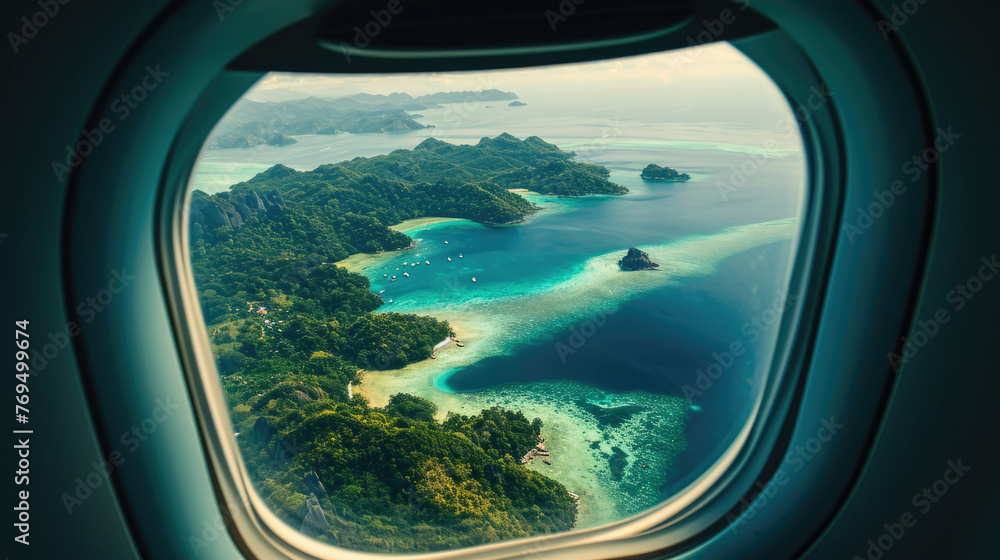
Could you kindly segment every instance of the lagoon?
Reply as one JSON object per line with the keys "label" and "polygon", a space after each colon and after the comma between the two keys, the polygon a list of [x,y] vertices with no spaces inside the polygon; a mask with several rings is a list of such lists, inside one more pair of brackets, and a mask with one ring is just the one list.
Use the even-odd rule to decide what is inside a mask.
{"label": "lagoon", "polygon": [[[785,285],[798,231],[805,173],[799,138],[782,138],[775,149],[761,149],[776,133],[757,115],[744,122],[675,123],[670,114],[632,113],[613,103],[615,114],[572,110],[564,103],[537,98],[524,107],[445,107],[423,111],[421,120],[435,128],[388,134],[303,136],[292,146],[208,151],[194,174],[193,187],[215,193],[278,162],[304,171],[325,163],[412,148],[427,137],[469,144],[507,131],[521,138],[533,134],[611,170],[611,180],[631,189],[628,195],[567,198],[521,193],[543,209],[518,224],[493,228],[464,220],[416,220],[396,226],[418,241],[412,249],[377,255],[356,255],[341,264],[368,277],[387,303],[379,310],[418,313],[449,320],[465,346],[448,345],[430,359],[393,371],[369,371],[353,389],[380,407],[396,392],[409,392],[435,401],[442,417],[449,411],[468,414],[499,404],[542,419],[552,465],[535,460],[529,466],[556,479],[581,496],[578,528],[598,526],[637,514],[679,490],[718,456],[746,419],[772,356],[775,331],[750,340],[741,326],[771,306]],[[692,397],[684,391],[736,341],[744,348],[706,392]],[[661,267],[654,271],[622,272],[615,263],[631,245],[645,250]],[[645,183],[638,173],[651,162],[693,175],[687,183]]]}

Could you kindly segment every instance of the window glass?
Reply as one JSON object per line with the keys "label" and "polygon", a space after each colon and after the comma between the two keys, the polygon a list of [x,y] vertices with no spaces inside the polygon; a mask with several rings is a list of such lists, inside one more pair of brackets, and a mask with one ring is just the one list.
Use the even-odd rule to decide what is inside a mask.
{"label": "window glass", "polygon": [[202,310],[239,445],[253,486],[279,517],[305,534],[344,548],[381,553],[437,551],[605,525],[644,512],[681,490],[718,458],[750,417],[772,358],[779,318],[797,296],[786,292],[805,189],[805,165],[796,114],[767,75],[730,45],[721,45],[583,64],[479,73],[384,75],[267,74],[234,105],[208,139],[191,180],[189,252]]}

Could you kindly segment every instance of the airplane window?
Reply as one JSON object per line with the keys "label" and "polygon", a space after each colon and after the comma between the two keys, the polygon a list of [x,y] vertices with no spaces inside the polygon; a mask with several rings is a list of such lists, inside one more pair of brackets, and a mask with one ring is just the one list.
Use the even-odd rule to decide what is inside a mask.
{"label": "airplane window", "polygon": [[378,553],[432,552],[601,527],[654,510],[693,483],[728,450],[755,411],[775,353],[781,318],[798,299],[788,288],[806,193],[806,166],[799,124],[828,99],[794,109],[761,69],[727,43],[590,63],[485,72],[364,75],[268,74],[234,104],[207,140],[191,178],[188,211],[190,264],[234,433],[250,484],[279,518],[311,538],[350,550]]}

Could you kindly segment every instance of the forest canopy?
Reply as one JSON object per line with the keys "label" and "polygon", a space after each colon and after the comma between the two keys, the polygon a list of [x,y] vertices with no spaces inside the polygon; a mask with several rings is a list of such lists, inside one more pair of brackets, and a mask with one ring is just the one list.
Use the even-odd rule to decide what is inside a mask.
{"label": "forest canopy", "polygon": [[503,134],[468,147],[427,139],[413,149],[326,165],[304,173],[279,164],[220,194],[193,193],[190,209],[190,258],[203,313],[247,469],[259,493],[284,521],[318,539],[358,550],[396,553],[441,550],[568,530],[575,525],[576,504],[563,485],[520,464],[518,459],[538,443],[544,425],[515,411],[493,408],[469,416],[441,413],[431,401],[412,395],[394,394],[384,408],[376,408],[348,389],[364,370],[392,370],[429,357],[435,344],[454,334],[449,323],[425,316],[378,311],[383,299],[371,291],[369,280],[334,263],[356,253],[373,253],[411,247],[413,239],[388,227],[404,220],[428,216],[464,218],[493,225],[519,221],[537,208],[510,189],[522,188],[568,196],[624,193],[628,190],[610,182],[605,167],[573,161],[573,155],[535,137],[522,140]]}

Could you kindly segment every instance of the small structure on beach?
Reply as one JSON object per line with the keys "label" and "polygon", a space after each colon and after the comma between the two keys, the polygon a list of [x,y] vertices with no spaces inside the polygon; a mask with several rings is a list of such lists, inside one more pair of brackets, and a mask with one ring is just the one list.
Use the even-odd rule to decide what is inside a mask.
{"label": "small structure on beach", "polygon": [[539,443],[522,457],[520,461],[521,464],[526,464],[536,457],[541,457],[545,463],[551,465],[550,453],[549,453],[544,444],[544,438],[538,436]]}

